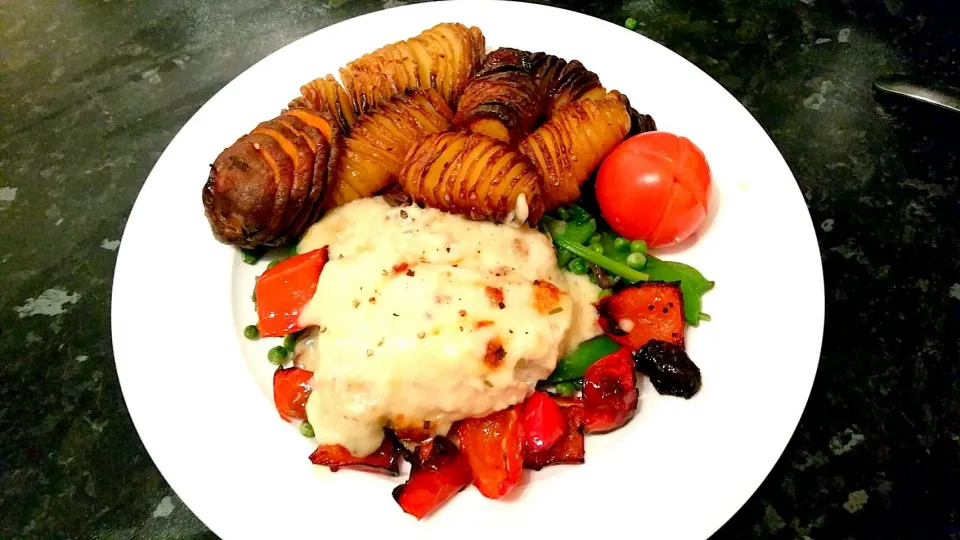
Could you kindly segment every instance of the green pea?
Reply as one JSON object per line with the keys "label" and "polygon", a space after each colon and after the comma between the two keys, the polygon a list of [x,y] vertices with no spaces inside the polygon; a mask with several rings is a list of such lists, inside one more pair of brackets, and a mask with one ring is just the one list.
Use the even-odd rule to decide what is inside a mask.
{"label": "green pea", "polygon": [[245,327],[243,332],[245,337],[250,340],[256,340],[260,338],[258,327],[252,324]]}
{"label": "green pea", "polygon": [[584,275],[588,273],[589,269],[585,260],[579,257],[577,257],[566,266],[572,273],[580,275]]}
{"label": "green pea", "polygon": [[283,346],[286,350],[290,352],[294,352],[297,340],[298,335],[295,333],[291,334],[285,335],[283,342]]}
{"label": "green pea", "polygon": [[602,235],[600,234],[594,234],[594,235],[590,237],[588,244],[600,244],[602,241]]}
{"label": "green pea", "polygon": [[312,438],[316,435],[312,426],[308,421],[305,420],[300,423],[299,430],[300,434],[308,438]]}
{"label": "green pea", "polygon": [[631,17],[626,19],[625,23],[625,27],[630,30],[634,30],[636,29],[638,25],[638,21],[634,18]]}
{"label": "green pea", "polygon": [[645,267],[646,263],[646,258],[643,254],[638,252],[634,252],[627,256],[626,261],[627,266],[636,270],[641,270]]}
{"label": "green pea", "polygon": [[602,244],[598,243],[591,243],[589,246],[590,249],[599,254],[603,254],[604,252]]}
{"label": "green pea", "polygon": [[277,265],[280,261],[279,258],[278,260],[274,260],[270,262],[267,266],[267,268],[268,270],[272,268]]}
{"label": "green pea", "polygon": [[598,300],[603,298],[612,294],[612,291],[609,289],[601,289],[600,293],[598,295]]}
{"label": "green pea", "polygon": [[637,253],[646,254],[648,248],[647,243],[643,240],[635,240],[630,243],[630,251],[633,253]]}
{"label": "green pea", "polygon": [[614,239],[613,246],[614,244],[614,249],[621,252],[625,252],[629,250],[630,243],[627,239],[618,236]]}
{"label": "green pea", "polygon": [[272,365],[279,366],[285,363],[289,355],[289,353],[287,349],[281,345],[271,348],[268,352],[268,360]]}
{"label": "green pea", "polygon": [[572,381],[564,381],[566,382],[561,382],[556,385],[556,389],[558,394],[562,396],[569,397],[575,395],[576,391],[577,391],[576,387]]}
{"label": "green pea", "polygon": [[569,221],[571,217],[570,211],[565,207],[561,207],[557,209],[557,211],[558,215],[562,221]]}

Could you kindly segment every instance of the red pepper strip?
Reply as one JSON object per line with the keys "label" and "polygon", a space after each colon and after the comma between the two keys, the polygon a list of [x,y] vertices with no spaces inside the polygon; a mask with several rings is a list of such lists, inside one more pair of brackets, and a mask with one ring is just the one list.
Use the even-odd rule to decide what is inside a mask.
{"label": "red pepper strip", "polygon": [[308,457],[314,465],[321,465],[329,467],[331,471],[335,472],[342,468],[352,469],[385,474],[396,477],[399,473],[400,453],[392,438],[387,435],[378,449],[368,456],[362,457],[353,456],[347,449],[339,445],[321,445]]}
{"label": "red pepper strip", "polygon": [[582,464],[585,458],[584,435],[584,408],[582,402],[578,399],[557,396],[553,401],[557,404],[566,424],[563,437],[547,450],[539,452],[526,452],[524,456],[524,468],[539,470],[548,465],[561,464]]}
{"label": "red pepper strip", "polygon": [[523,464],[523,426],[520,420],[519,407],[515,406],[478,419],[474,418],[462,420],[455,426],[455,433],[459,439],[461,451],[467,456],[473,475],[473,483],[484,496],[495,499],[502,498],[518,485],[521,479]]}
{"label": "red pepper strip", "polygon": [[638,403],[637,377],[633,360],[629,351],[622,349],[596,362],[587,369],[583,381],[583,399],[585,410],[585,429],[587,433],[611,431],[624,425],[635,413]]}
{"label": "red pepper strip", "polygon": [[274,372],[273,385],[275,406],[283,419],[289,422],[294,419],[302,420],[306,419],[305,405],[312,389],[309,383],[314,373],[300,368],[279,368]]}
{"label": "red pepper strip", "polygon": [[266,271],[257,279],[255,293],[257,301],[258,321],[257,326],[261,337],[280,337],[301,330],[298,320],[302,309],[314,295],[321,272],[328,259],[328,248],[326,247],[286,259]]}
{"label": "red pepper strip", "polygon": [[562,438],[566,430],[566,421],[557,404],[545,392],[535,391],[523,404],[521,420],[523,425],[524,439],[524,449],[525,453],[543,452],[549,449]]}
{"label": "red pepper strip", "polygon": [[677,283],[644,282],[621,290],[600,300],[597,305],[600,326],[611,339],[622,346],[637,350],[653,339],[670,342],[683,348],[685,323],[681,289]]}
{"label": "red pepper strip", "polygon": [[404,511],[419,520],[428,515],[470,484],[472,476],[468,460],[464,454],[459,451],[454,443],[442,436],[438,436],[433,439],[428,456],[419,464],[412,467],[410,476],[406,483],[398,486],[393,490],[393,497]]}

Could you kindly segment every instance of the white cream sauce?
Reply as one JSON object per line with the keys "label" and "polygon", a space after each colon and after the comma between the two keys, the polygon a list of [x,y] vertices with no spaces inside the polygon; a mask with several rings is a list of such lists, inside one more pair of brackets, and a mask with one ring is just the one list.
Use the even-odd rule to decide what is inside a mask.
{"label": "white cream sauce", "polygon": [[356,455],[368,455],[382,443],[383,427],[420,429],[431,434],[445,433],[456,419],[482,416],[522,401],[553,370],[559,356],[582,341],[601,333],[593,305],[600,290],[586,278],[559,271],[550,239],[533,229],[469,220],[433,209],[390,207],[381,197],[360,199],[333,211],[309,229],[297,247],[300,253],[328,246],[330,259],[321,274],[315,295],[301,314],[300,324],[317,327],[299,349],[296,363],[314,372],[313,390],[305,409],[320,444],[341,444]]}

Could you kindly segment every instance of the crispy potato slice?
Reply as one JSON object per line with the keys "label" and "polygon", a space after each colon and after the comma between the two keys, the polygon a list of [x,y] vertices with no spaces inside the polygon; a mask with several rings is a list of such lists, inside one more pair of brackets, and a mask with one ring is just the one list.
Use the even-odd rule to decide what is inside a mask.
{"label": "crispy potato slice", "polygon": [[[513,221],[537,223],[544,209],[537,173],[527,159],[510,146],[482,134],[456,133],[451,132],[430,135],[412,148],[400,173],[399,181],[404,190],[419,204],[462,215],[468,219],[500,222]],[[517,204],[522,196],[525,204]]]}
{"label": "crispy potato slice", "polygon": [[616,94],[599,100],[587,99],[569,103],[556,112],[549,120],[523,140],[519,146],[520,151],[533,162],[542,179],[543,193],[547,210],[572,202],[580,195],[579,187],[606,156],[611,151],[624,139],[631,126],[631,120],[627,109]]}

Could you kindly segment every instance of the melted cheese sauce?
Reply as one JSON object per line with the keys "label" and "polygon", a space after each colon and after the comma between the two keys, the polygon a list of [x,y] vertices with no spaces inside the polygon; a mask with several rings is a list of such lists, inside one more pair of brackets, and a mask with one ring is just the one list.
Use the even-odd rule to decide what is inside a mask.
{"label": "melted cheese sauce", "polygon": [[297,247],[300,253],[328,246],[330,258],[321,275],[315,295],[301,314],[300,324],[316,327],[298,349],[297,364],[314,372],[313,390],[306,406],[307,415],[320,444],[340,444],[356,455],[368,455],[382,443],[384,426],[411,438],[444,434],[456,419],[478,417],[520,402],[554,369],[559,356],[582,341],[601,333],[593,305],[600,290],[586,278],[559,271],[550,239],[535,230],[468,220],[433,209],[389,206],[381,197],[357,200],[334,211],[310,228]]}

